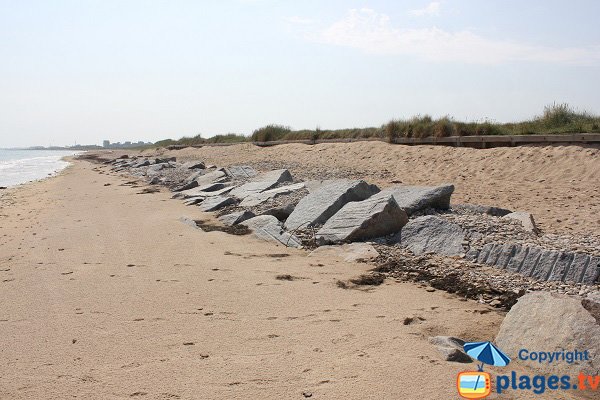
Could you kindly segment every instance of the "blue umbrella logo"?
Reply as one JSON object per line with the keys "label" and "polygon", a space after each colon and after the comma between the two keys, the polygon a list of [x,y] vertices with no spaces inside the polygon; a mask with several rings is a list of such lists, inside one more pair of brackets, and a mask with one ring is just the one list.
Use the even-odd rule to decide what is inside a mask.
{"label": "blue umbrella logo", "polygon": [[[481,362],[481,365],[478,366],[478,371],[483,371],[484,364],[495,366],[507,366],[511,359],[503,353],[503,352],[490,342],[486,341],[487,342],[468,342],[463,345],[464,351],[471,357]],[[474,387],[477,390],[481,375],[477,375]]]}
{"label": "blue umbrella logo", "polygon": [[463,347],[466,353],[471,357],[481,362],[481,364],[478,368],[479,371],[483,371],[484,364],[495,366],[507,366],[511,359],[507,356],[491,342],[487,341],[487,342],[466,342]]}

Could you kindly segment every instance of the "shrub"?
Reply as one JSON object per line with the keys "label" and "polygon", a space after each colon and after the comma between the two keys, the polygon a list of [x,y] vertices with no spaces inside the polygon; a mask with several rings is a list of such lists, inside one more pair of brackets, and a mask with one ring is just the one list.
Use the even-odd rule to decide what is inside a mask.
{"label": "shrub", "polygon": [[204,142],[209,143],[230,143],[247,142],[249,138],[246,136],[238,134],[228,133],[230,134],[221,135],[217,135],[204,140]]}
{"label": "shrub", "polygon": [[386,124],[384,128],[385,132],[387,138],[390,143],[394,143],[396,139],[400,137],[402,134],[402,125],[401,121],[396,120],[392,120]]}
{"label": "shrub", "polygon": [[274,141],[279,140],[283,140],[287,134],[289,134],[291,131],[290,127],[275,124],[271,124],[264,127],[257,129],[253,132],[251,137],[252,141],[261,142]]}
{"label": "shrub", "polygon": [[437,120],[433,125],[432,132],[433,136],[438,138],[442,137],[446,137],[453,136],[454,132],[454,127],[452,121],[447,117]]}
{"label": "shrub", "polygon": [[557,104],[556,102],[551,105],[545,106],[543,115],[541,119],[544,124],[549,127],[558,127],[570,124],[576,120],[578,116],[574,109],[566,103]]}

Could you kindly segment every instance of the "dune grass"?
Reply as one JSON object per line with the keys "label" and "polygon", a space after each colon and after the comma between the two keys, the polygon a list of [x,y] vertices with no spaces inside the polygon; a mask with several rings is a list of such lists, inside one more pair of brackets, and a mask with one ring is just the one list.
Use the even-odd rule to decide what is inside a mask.
{"label": "dune grass", "polygon": [[364,138],[385,139],[391,142],[398,138],[413,138],[488,135],[519,135],[585,133],[600,133],[600,116],[584,111],[579,111],[565,103],[554,103],[545,107],[543,113],[530,120],[510,123],[499,123],[490,121],[472,122],[457,121],[448,116],[435,119],[428,115],[420,115],[407,119],[395,119],[379,127],[373,127],[329,130],[318,127],[313,130],[307,129],[294,131],[288,126],[272,124],[257,129],[249,136],[237,134],[218,135],[208,138],[203,138],[199,135],[192,137],[184,137],[178,140],[167,139],[156,143],[157,146],[180,145],[198,145],[206,143],[226,143],[259,142],[286,140],[306,140]]}

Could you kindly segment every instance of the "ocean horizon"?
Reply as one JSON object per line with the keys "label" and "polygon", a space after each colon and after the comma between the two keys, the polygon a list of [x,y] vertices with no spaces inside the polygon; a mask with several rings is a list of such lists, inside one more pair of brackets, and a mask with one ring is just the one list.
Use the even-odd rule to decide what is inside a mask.
{"label": "ocean horizon", "polygon": [[55,174],[70,165],[67,161],[62,160],[63,157],[70,156],[80,153],[76,151],[62,150],[34,150],[12,149],[0,149],[0,187],[6,187],[13,186],[45,178]]}

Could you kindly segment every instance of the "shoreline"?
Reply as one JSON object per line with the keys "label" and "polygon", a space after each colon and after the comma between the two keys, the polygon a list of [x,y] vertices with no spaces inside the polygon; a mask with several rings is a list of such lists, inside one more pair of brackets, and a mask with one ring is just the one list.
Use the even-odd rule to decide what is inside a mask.
{"label": "shoreline", "polygon": [[[0,190],[6,190],[24,185],[42,181],[46,179],[51,178],[58,175],[63,171],[68,168],[72,165],[73,158],[80,155],[85,153],[85,151],[79,151],[77,152],[72,152],[72,154],[65,155],[60,157],[57,161],[64,162],[67,164],[65,165],[58,166],[51,172],[46,172],[45,171],[46,175],[41,177],[14,184],[0,185],[1,189]],[[16,159],[10,161],[17,161],[30,160],[30,158],[23,159]],[[26,150],[29,151],[41,151],[39,150]],[[48,151],[54,151],[53,149]]]}

